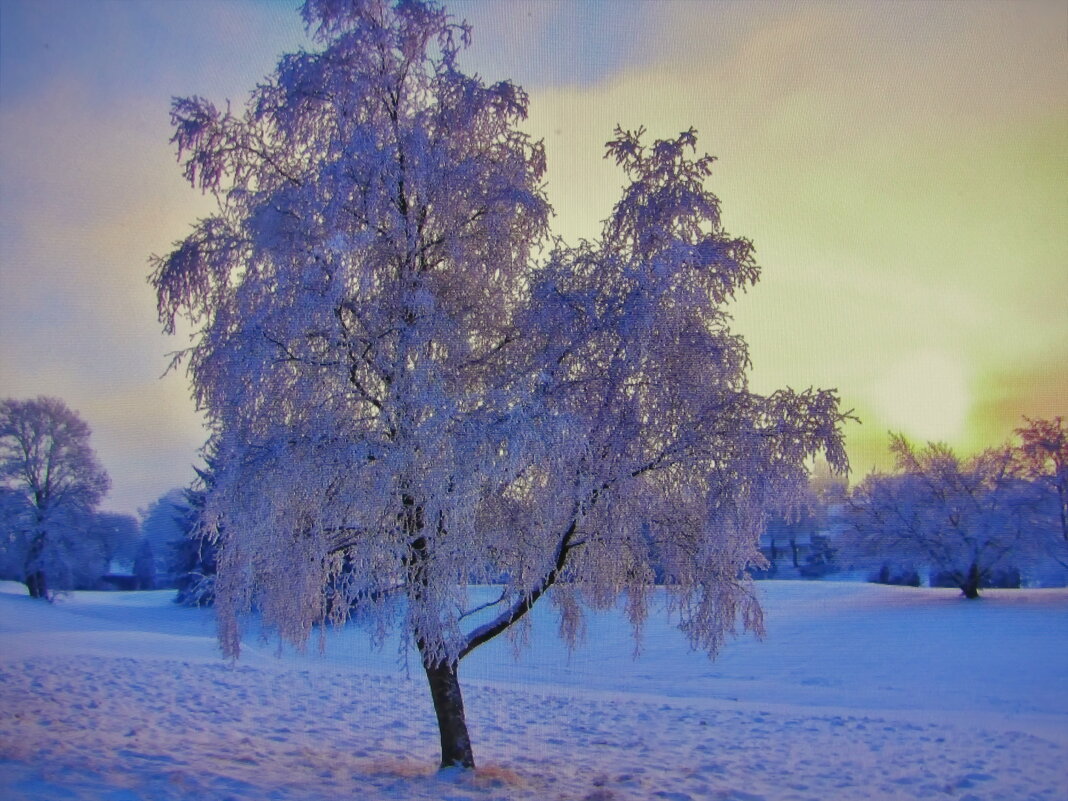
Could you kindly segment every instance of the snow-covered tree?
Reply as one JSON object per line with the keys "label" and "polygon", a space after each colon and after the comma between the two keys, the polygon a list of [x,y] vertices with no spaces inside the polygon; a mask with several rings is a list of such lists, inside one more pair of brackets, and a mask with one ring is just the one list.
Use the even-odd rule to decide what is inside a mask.
{"label": "snow-covered tree", "polygon": [[142,538],[138,546],[133,565],[133,571],[136,589],[141,590],[150,590],[155,589],[156,581],[156,561],[151,541],[146,538]]}
{"label": "snow-covered tree", "polygon": [[87,537],[95,546],[99,552],[106,571],[115,560],[125,562],[127,566],[133,561],[140,536],[138,520],[131,515],[111,512],[96,512],[88,522]]}
{"label": "snow-covered tree", "polygon": [[181,572],[182,567],[179,563],[178,555],[188,534],[190,526],[187,491],[181,488],[174,488],[161,496],[145,509],[140,510],[141,519],[140,536],[149,542],[155,559],[155,570],[157,586],[172,586]]}
{"label": "snow-covered tree", "polygon": [[[214,470],[201,521],[218,546],[217,607],[224,651],[237,655],[244,620],[254,608],[265,626],[291,642],[304,643],[316,625],[359,617],[402,629],[427,674],[441,733],[442,766],[474,766],[456,670],[463,656],[505,631],[521,639],[530,608],[548,593],[569,643],[581,635],[584,606],[607,607],[622,595],[636,630],[645,618],[654,566],[661,570],[683,632],[712,656],[738,624],[760,631],[762,617],[745,569],[762,561],[757,544],[765,503],[805,477],[804,460],[823,448],[836,469],[845,465],[834,393],[784,390],[765,398],[748,390],[746,343],[730,330],[726,304],[760,275],[749,243],[722,230],[718,199],[705,188],[713,159],[697,155],[694,131],[646,145],[642,132],[617,131],[607,149],[629,182],[598,240],[570,247],[549,238],[543,147],[520,131],[528,97],[512,83],[487,84],[458,70],[457,57],[470,35],[434,2],[307,0],[302,14],[321,50],[287,55],[239,114],[196,97],[173,102],[174,138],[189,182],[216,197],[219,208],[153,266],[161,319],[170,332],[182,317],[194,328],[193,344],[184,354],[196,399],[211,421]],[[473,625],[468,584],[504,581],[499,596]]]}
{"label": "snow-covered tree", "polygon": [[23,539],[23,578],[32,597],[49,598],[49,576],[69,575],[78,550],[84,546],[94,508],[109,488],[110,482],[89,444],[90,427],[59,399],[42,396],[31,400],[8,399],[0,402],[0,480],[7,489],[20,494],[29,508]]}
{"label": "snow-covered tree", "polygon": [[197,469],[198,481],[194,486],[184,491],[184,507],[179,521],[184,533],[183,538],[174,545],[174,572],[177,590],[176,603],[187,606],[210,606],[214,604],[214,586],[217,569],[215,538],[208,533],[203,524],[203,515],[208,495],[214,485],[213,472],[214,459],[209,456],[205,470]]}
{"label": "snow-covered tree", "polygon": [[964,460],[943,444],[929,443],[919,450],[900,435],[892,435],[891,446],[898,472],[891,474],[871,474],[854,489],[850,502],[850,547],[853,553],[927,566],[953,581],[967,599],[979,598],[981,589],[1000,571],[1018,567],[1032,556],[1041,537],[1044,498],[1041,488],[1015,474],[1012,449],[991,449]]}
{"label": "snow-covered tree", "polygon": [[0,484],[0,579],[20,581],[24,580],[25,557],[32,518],[32,509],[25,495]]}
{"label": "snow-covered tree", "polygon": [[1049,529],[1051,536],[1047,540],[1047,552],[1064,567],[1068,567],[1068,428],[1064,427],[1063,419],[1059,416],[1049,420],[1025,418],[1027,425],[1015,430],[1021,441],[1016,451],[1022,475],[1048,489],[1052,523]]}
{"label": "snow-covered tree", "polygon": [[803,546],[811,546],[813,538],[826,523],[826,509],[812,486],[806,485],[770,510],[764,534],[770,553],[771,570],[774,570],[782,549],[789,548],[789,557],[794,569],[801,568],[800,553]]}

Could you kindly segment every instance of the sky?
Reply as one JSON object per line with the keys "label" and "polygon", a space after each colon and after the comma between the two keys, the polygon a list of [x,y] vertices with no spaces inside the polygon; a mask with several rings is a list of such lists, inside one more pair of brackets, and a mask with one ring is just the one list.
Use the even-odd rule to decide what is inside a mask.
{"label": "sky", "polygon": [[[1024,417],[1068,416],[1068,8],[1062,0],[997,2],[700,2],[696,0],[459,0],[445,5],[474,27],[474,40],[462,63],[488,81],[512,79],[530,92],[529,132],[546,142],[554,230],[569,240],[595,236],[621,190],[622,174],[601,156],[616,124],[666,137],[695,126],[700,149],[718,158],[708,185],[721,200],[726,230],[754,241],[763,279],[733,306],[735,328],[750,344],[753,389],[832,387],[861,420],[846,427],[853,477],[889,467],[888,431],[899,431],[916,441],[939,440],[967,453],[1006,441]],[[182,372],[166,373],[168,355],[188,342],[162,335],[148,278],[150,254],[167,252],[211,204],[182,181],[170,140],[170,98],[197,94],[238,107],[283,53],[310,46],[293,0],[0,0],[0,397],[58,396],[93,427],[93,444],[114,485],[103,507],[133,514],[172,488],[189,484],[205,434]]]}

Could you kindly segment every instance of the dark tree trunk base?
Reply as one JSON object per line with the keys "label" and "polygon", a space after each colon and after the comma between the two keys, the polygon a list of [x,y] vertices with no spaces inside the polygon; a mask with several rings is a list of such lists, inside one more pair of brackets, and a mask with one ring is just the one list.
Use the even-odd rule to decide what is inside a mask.
{"label": "dark tree trunk base", "polygon": [[447,663],[424,665],[428,680],[440,731],[441,745],[441,769],[454,768],[473,769],[475,765],[471,743],[467,728],[461,691],[458,679],[456,665]]}
{"label": "dark tree trunk base", "polygon": [[979,592],[981,580],[981,575],[977,565],[973,564],[969,569],[968,573],[965,580],[961,585],[961,589],[963,594],[966,599],[973,600],[980,598]]}
{"label": "dark tree trunk base", "polygon": [[45,575],[42,571],[37,571],[28,575],[26,579],[26,584],[31,598],[48,599],[47,581]]}

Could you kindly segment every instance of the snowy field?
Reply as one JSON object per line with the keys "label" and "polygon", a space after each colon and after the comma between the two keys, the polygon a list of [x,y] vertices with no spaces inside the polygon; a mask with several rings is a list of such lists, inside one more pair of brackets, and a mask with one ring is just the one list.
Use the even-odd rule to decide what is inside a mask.
{"label": "snowy field", "polygon": [[218,658],[210,611],[176,608],[171,593],[72,593],[49,606],[18,595],[22,585],[0,585],[0,799],[123,801],[419,800],[724,801],[871,799],[956,799],[960,801],[1065,801],[1068,797],[1068,590],[989,591],[980,602],[961,602],[956,591],[839,583],[761,582],[768,626],[764,643],[745,636],[730,643],[716,663],[692,651],[660,615],[650,618],[638,659],[622,616],[610,612],[591,618],[586,645],[570,655],[556,640],[552,609],[537,610],[529,648],[515,662],[508,641],[490,643],[464,660],[461,675],[479,770],[473,775],[437,775],[437,732],[425,682],[414,660],[408,677],[396,646],[371,652],[359,630],[331,637],[324,653],[277,655],[276,646],[252,641],[235,667]]}

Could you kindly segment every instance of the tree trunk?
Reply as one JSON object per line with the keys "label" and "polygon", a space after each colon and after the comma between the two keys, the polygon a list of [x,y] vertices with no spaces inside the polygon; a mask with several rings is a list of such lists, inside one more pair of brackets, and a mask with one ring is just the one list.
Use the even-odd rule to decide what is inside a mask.
{"label": "tree trunk", "polygon": [[441,768],[459,767],[467,769],[475,768],[473,753],[466,723],[462,696],[457,674],[457,665],[446,662],[440,662],[432,665],[424,663],[439,727],[441,746]]}
{"label": "tree trunk", "polygon": [[26,583],[30,596],[34,598],[48,599],[48,592],[46,575],[40,565],[40,560],[44,550],[45,536],[43,533],[35,536],[31,544],[26,558],[25,567]]}
{"label": "tree trunk", "polygon": [[[455,767],[470,769],[475,768],[472,748],[466,722],[461,691],[457,674],[458,659],[454,662],[439,659],[421,636],[416,634],[416,642],[427,677],[439,728],[441,747],[441,769]],[[429,558],[427,540],[421,533],[425,524],[423,510],[410,495],[404,494],[403,499],[404,510],[402,517],[406,531],[410,536],[409,552],[405,560],[408,576],[408,592],[412,604],[425,604],[425,594],[428,583],[427,571]]]}
{"label": "tree trunk", "polygon": [[26,584],[29,591],[29,595],[34,598],[44,599],[48,600],[48,594],[46,577],[44,571],[37,570],[28,574],[26,578]]}
{"label": "tree trunk", "polygon": [[980,584],[980,572],[977,565],[973,563],[970,567],[965,579],[961,584],[962,592],[965,598],[973,600],[980,598],[979,592]]}

